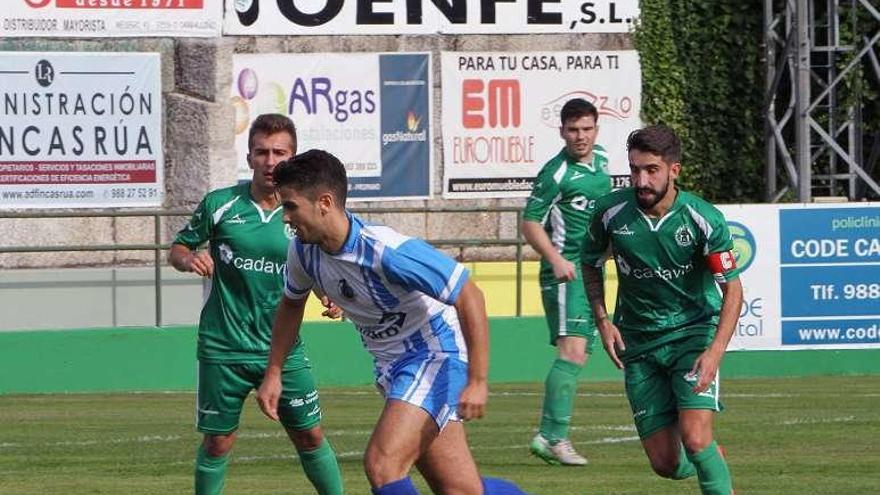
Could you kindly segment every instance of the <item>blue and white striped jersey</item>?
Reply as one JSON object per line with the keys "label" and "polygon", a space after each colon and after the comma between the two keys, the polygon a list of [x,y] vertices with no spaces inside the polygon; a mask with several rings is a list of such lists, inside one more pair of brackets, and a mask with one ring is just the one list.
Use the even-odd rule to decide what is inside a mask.
{"label": "blue and white striped jersey", "polygon": [[405,236],[386,226],[368,225],[352,213],[347,212],[351,227],[347,240],[339,252],[331,254],[323,251],[317,244],[304,244],[295,238],[290,244],[285,275],[285,296],[291,299],[303,299],[315,284],[338,305],[355,325],[367,350],[374,356],[377,372],[403,355],[423,353],[451,353],[466,361],[467,353],[456,310],[453,306],[469,274],[466,268],[422,240]]}

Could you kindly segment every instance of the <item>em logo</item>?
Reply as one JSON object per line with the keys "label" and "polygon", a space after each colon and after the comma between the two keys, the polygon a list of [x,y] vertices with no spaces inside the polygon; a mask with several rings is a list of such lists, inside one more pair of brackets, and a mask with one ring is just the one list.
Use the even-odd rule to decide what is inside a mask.
{"label": "em logo", "polygon": [[735,255],[736,266],[741,267],[743,272],[750,266],[754,259],[756,252],[756,243],[753,235],[745,225],[737,222],[728,221],[727,223],[732,238],[734,255]]}
{"label": "em logo", "polygon": [[521,93],[519,80],[513,79],[490,79],[488,84],[481,79],[464,79],[462,83],[462,126],[468,129],[478,129],[486,127],[487,121],[490,128],[503,127],[519,127],[521,122]]}

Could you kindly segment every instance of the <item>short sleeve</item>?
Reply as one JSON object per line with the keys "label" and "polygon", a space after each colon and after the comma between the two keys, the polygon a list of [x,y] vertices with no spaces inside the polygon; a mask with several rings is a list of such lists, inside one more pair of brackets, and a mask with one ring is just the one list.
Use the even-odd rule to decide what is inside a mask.
{"label": "short sleeve", "polygon": [[581,253],[581,262],[586,265],[601,267],[604,263],[606,255],[609,239],[604,221],[604,210],[599,210],[594,213],[588,226],[587,233],[582,244]]}
{"label": "short sleeve", "polygon": [[386,249],[382,259],[382,268],[388,280],[408,290],[413,290],[421,292],[443,303],[453,305],[457,299],[462,287],[469,277],[469,272],[464,266],[438,250],[421,239],[410,239],[393,249]]}
{"label": "short sleeve", "polygon": [[192,249],[199,247],[210,239],[212,234],[213,228],[210,210],[208,206],[208,197],[206,196],[200,203],[194,212],[188,223],[178,232],[174,240],[174,244],[180,244]]}
{"label": "short sleeve", "polygon": [[304,246],[295,239],[290,242],[288,250],[288,255],[283,274],[284,282],[284,290],[285,296],[289,299],[300,300],[306,297],[314,285],[314,280],[308,273],[305,268],[304,259],[306,254]]}
{"label": "short sleeve", "polygon": [[544,167],[539,173],[535,179],[531,193],[526,203],[523,213],[523,219],[534,222],[543,223],[550,209],[558,200],[559,190],[559,185],[554,176],[556,171],[558,171],[558,167]]}

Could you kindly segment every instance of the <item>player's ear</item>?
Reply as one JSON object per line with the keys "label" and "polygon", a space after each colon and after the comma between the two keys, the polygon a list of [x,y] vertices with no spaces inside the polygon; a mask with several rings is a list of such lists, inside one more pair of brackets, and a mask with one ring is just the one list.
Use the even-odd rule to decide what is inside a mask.
{"label": "player's ear", "polygon": [[670,164],[670,178],[673,179],[677,179],[680,173],[681,167],[681,163],[679,162],[674,162]]}
{"label": "player's ear", "polygon": [[318,204],[320,211],[322,215],[327,214],[332,208],[335,203],[335,200],[332,194],[328,192],[324,192],[318,196]]}

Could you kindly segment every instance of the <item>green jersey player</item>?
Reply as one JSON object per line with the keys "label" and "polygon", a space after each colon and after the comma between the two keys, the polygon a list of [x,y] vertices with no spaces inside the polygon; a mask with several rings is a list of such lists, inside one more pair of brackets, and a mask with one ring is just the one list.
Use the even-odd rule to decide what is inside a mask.
{"label": "green jersey player", "polygon": [[532,453],[551,464],[584,465],[588,461],[575,451],[568,437],[578,375],[593,348],[597,333],[582,282],[578,280],[576,267],[580,264],[581,246],[596,200],[612,190],[607,168],[608,160],[604,149],[594,144],[598,130],[598,112],[594,105],[580,98],[569,100],[561,109],[560,135],[565,143],[564,148],[542,168],[535,180],[532,192],[525,207],[522,234],[532,247],[541,255],[540,280],[543,307],[550,332],[550,344],[556,346],[558,354],[545,379],[545,393],[539,430],[530,446]]}
{"label": "green jersey player", "polygon": [[[732,483],[729,469],[713,437],[713,415],[722,409],[718,394],[719,366],[737,321],[742,301],[742,289],[732,251],[733,247],[726,221],[718,209],[695,195],[676,188],[674,182],[680,171],[680,141],[671,128],[653,125],[630,134],[627,143],[633,187],[617,191],[599,199],[583,249],[583,270],[589,298],[605,350],[615,364],[625,370],[625,387],[638,433],[653,470],[661,476],[679,480],[696,474],[703,494],[731,495]],[[607,316],[602,285],[596,281],[608,250],[615,259],[619,279],[618,296],[613,324]]]}
{"label": "green jersey player", "polygon": [[[259,386],[267,365],[275,310],[283,291],[283,272],[292,231],[283,222],[271,174],[278,163],[296,154],[296,135],[294,125],[285,115],[267,114],[258,117],[250,127],[248,162],[254,173],[251,181],[207,193],[188,223],[178,234],[171,248],[169,260],[176,269],[210,278],[211,290],[201,314],[198,335],[199,370],[197,404],[197,429],[205,435],[197,454],[195,477],[196,495],[222,493],[229,453],[235,441],[243,402],[250,391]],[[321,413],[316,386],[300,341],[292,350],[285,362],[283,378],[284,392],[280,420],[299,454],[305,473],[320,494],[342,494],[342,481],[334,452],[323,436],[320,426]],[[208,250],[198,250],[206,241],[209,245]]]}

